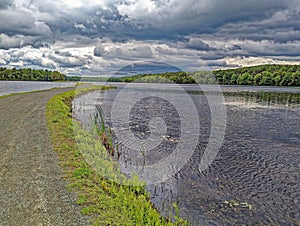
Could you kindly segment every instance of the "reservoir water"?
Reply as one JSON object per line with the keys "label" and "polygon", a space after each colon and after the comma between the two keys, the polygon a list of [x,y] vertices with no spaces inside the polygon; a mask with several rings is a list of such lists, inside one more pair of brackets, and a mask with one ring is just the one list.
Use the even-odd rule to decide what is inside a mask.
{"label": "reservoir water", "polygon": [[0,81],[0,96],[1,96],[14,93],[27,92],[39,90],[43,90],[47,89],[63,87],[70,87],[75,86],[75,83],[54,82],[43,82],[25,81]]}
{"label": "reservoir water", "polygon": [[[181,86],[164,84],[137,84],[130,86],[122,84],[115,84],[120,88],[101,93],[96,91],[79,97],[73,102],[75,117],[85,124],[89,122],[95,110],[95,106],[100,106],[106,122],[116,135],[114,143],[123,148],[118,160],[125,174],[129,174],[131,170],[137,166],[142,166],[141,172],[145,179],[149,178],[147,190],[155,207],[167,217],[171,210],[172,203],[176,202],[178,206],[182,217],[189,220],[192,225],[300,225],[299,205],[300,191],[300,88],[229,86],[221,86],[222,93],[214,88],[211,92],[203,92],[209,85],[200,88],[196,85]],[[165,169],[169,175],[154,183],[151,175],[145,176],[142,171],[147,169],[142,167],[151,165],[169,158],[177,150],[179,145],[181,150],[177,154],[177,161],[169,162]],[[218,152],[209,166],[203,170],[199,168],[212,134],[212,130],[220,130],[225,129],[224,135],[218,132],[213,144],[221,142]],[[183,158],[188,158],[181,167],[177,167]],[[144,150],[131,150],[140,145]],[[192,142],[196,144],[190,152]],[[217,104],[212,100],[224,101]],[[172,172],[167,169],[177,169]],[[219,116],[225,113],[225,117]]]}

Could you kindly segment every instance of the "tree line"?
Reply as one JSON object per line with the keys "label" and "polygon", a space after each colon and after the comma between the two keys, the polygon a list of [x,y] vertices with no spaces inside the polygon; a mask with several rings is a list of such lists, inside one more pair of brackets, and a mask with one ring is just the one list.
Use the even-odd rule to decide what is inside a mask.
{"label": "tree line", "polygon": [[63,74],[57,71],[43,70],[32,69],[30,68],[18,69],[14,68],[10,69],[0,67],[0,80],[24,81],[66,81],[66,75]]}
{"label": "tree line", "polygon": [[109,81],[126,82],[132,82],[151,83],[168,83],[173,82],[179,84],[189,84],[197,82],[186,72],[178,71],[180,72],[168,72],[160,74],[147,74],[130,76],[118,78],[114,77],[110,78]]}
{"label": "tree line", "polygon": [[188,72],[169,72],[161,74],[150,74],[136,75],[127,77],[115,78],[110,78],[109,81],[124,82],[134,82],[157,83],[168,83],[173,82],[179,84],[190,84],[194,83],[207,84],[239,85],[271,86],[300,86],[300,65],[259,65],[261,66],[256,66],[233,69],[220,70],[210,71]]}
{"label": "tree line", "polygon": [[168,72],[160,74],[144,74],[121,77],[113,77],[109,78],[97,77],[68,77],[68,81],[97,81],[120,82],[129,82],[152,83],[165,83],[188,84],[198,83],[203,84],[212,84],[235,85],[244,85],[267,86],[300,86],[300,65],[259,65],[261,66],[256,66],[232,69],[209,71],[189,72]]}
{"label": "tree line", "polygon": [[261,66],[256,66],[240,68],[237,69],[219,70],[212,72],[215,76],[219,83],[227,85],[255,85],[260,86],[258,85],[267,86],[300,86],[300,65],[259,65]]}
{"label": "tree line", "polygon": [[28,69],[14,69],[0,68],[0,80],[45,81],[73,81],[108,82],[130,82],[153,83],[166,83],[189,84],[197,83],[206,84],[240,85],[271,86],[300,86],[300,65],[259,65],[261,66],[256,66],[222,70],[191,72],[168,72],[160,74],[144,74],[121,77],[112,77],[108,78],[97,76],[93,77],[83,76],[67,76],[57,71]]}

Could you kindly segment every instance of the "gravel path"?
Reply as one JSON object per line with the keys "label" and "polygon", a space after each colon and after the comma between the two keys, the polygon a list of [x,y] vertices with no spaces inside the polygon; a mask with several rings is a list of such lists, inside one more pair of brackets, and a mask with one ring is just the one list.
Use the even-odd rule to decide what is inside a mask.
{"label": "gravel path", "polygon": [[56,155],[52,148],[46,124],[45,108],[48,100],[54,95],[63,91],[70,90],[65,88],[64,89],[43,91],[12,96],[0,99],[0,170],[0,226],[9,225],[15,226],[20,225],[87,225],[88,219],[80,214],[80,209],[76,206],[74,194],[67,191],[61,167],[57,163]]}

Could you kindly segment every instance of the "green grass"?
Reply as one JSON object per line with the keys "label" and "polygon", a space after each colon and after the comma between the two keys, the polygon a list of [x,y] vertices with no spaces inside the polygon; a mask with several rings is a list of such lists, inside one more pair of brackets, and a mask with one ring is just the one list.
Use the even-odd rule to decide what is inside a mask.
{"label": "green grass", "polygon": [[89,85],[91,85],[91,83],[87,82],[76,82],[76,87],[84,86]]}
{"label": "green grass", "polygon": [[[91,216],[92,221],[91,225],[189,225],[185,221],[178,217],[174,217],[175,223],[162,217],[159,213],[153,206],[144,188],[144,184],[135,177],[132,179],[128,179],[121,173],[117,163],[112,160],[109,153],[93,133],[88,132],[80,127],[78,122],[73,125],[71,104],[74,96],[94,90],[103,90],[108,88],[94,86],[88,88],[66,92],[55,96],[48,102],[47,109],[47,120],[50,133],[54,148],[58,155],[60,163],[64,169],[66,178],[68,182],[68,188],[77,195],[77,204],[81,206],[81,213]],[[126,180],[126,185],[120,185],[112,180],[102,175],[109,175],[110,178],[121,180]],[[89,159],[90,166],[84,159]]]}
{"label": "green grass", "polygon": [[11,94],[7,94],[0,96],[0,100],[2,98],[4,98],[16,95],[17,94],[21,94],[19,93],[15,93]]}

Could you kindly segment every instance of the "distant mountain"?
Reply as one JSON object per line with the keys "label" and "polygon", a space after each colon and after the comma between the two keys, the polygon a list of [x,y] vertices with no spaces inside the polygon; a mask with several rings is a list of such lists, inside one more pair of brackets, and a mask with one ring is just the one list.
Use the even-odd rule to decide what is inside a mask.
{"label": "distant mountain", "polygon": [[182,71],[182,70],[176,67],[166,63],[160,62],[137,62],[124,67],[114,73],[114,77],[122,77],[135,75],[140,74],[159,74],[167,72],[177,72]]}

